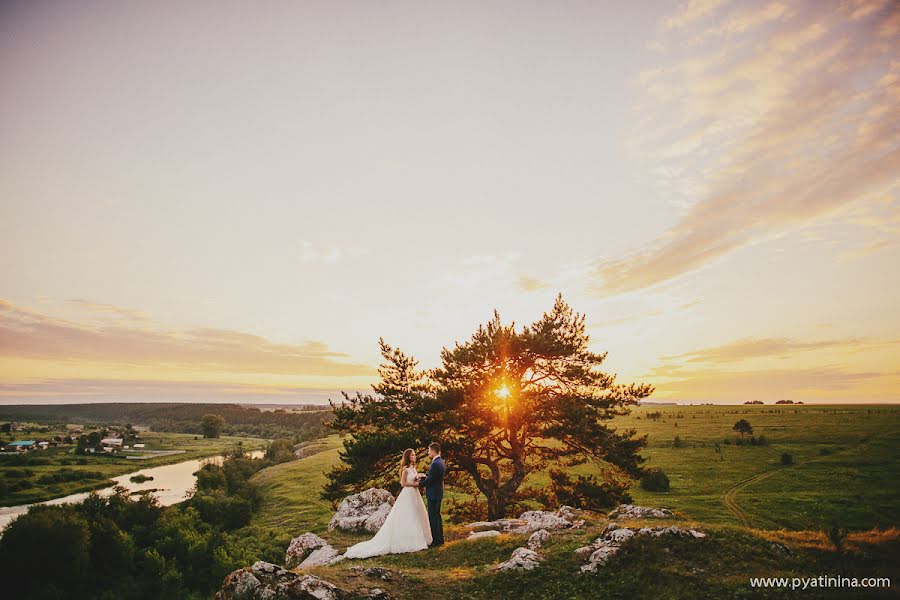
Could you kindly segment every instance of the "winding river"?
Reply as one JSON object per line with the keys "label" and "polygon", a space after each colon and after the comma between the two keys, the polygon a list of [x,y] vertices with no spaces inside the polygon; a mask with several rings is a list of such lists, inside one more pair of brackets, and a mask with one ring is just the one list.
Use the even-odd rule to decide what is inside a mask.
{"label": "winding river", "polygon": [[[110,478],[116,483],[106,488],[95,490],[100,496],[107,496],[111,494],[115,485],[119,485],[130,491],[156,490],[151,492],[164,507],[185,500],[193,488],[196,478],[193,474],[198,470],[204,461],[221,462],[223,456],[220,455],[155,467],[146,468]],[[34,503],[0,508],[0,532],[10,522],[18,516],[27,512]],[[80,502],[87,498],[90,492],[82,492],[38,503],[49,505]],[[139,483],[130,481],[131,477],[141,474],[154,479]],[[250,457],[259,458],[264,455],[264,450],[249,451]]]}

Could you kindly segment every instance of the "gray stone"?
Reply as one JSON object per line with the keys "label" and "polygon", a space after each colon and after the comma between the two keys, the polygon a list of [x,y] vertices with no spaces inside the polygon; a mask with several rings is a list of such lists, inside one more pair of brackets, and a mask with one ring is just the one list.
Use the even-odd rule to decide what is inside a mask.
{"label": "gray stone", "polygon": [[377,488],[370,488],[360,493],[345,497],[329,524],[329,530],[339,529],[344,531],[376,533],[384,522],[394,503],[394,496],[386,490]]}
{"label": "gray stone", "polygon": [[514,550],[509,560],[499,564],[494,569],[502,571],[511,570],[531,570],[537,567],[542,560],[541,556],[533,550],[523,547]]}
{"label": "gray stone", "polygon": [[220,590],[215,596],[215,600],[256,600],[256,595],[262,584],[252,573],[243,569],[238,569],[227,575]]}
{"label": "gray stone", "polygon": [[542,530],[535,531],[530,537],[527,542],[527,547],[533,550],[536,550],[542,547],[551,537],[549,532],[545,529],[540,529]]}
{"label": "gray stone", "polygon": [[289,569],[296,567],[306,560],[309,555],[319,548],[329,546],[328,542],[322,538],[312,533],[305,533],[292,539],[286,552],[285,562],[285,566]]}
{"label": "gray stone", "polygon": [[608,518],[612,519],[619,518],[639,519],[646,518],[671,518],[675,517],[674,513],[669,509],[661,508],[644,507],[630,504],[623,504],[618,507],[609,513]]}
{"label": "gray stone", "polygon": [[528,523],[528,527],[533,531],[542,529],[549,530],[554,530],[570,528],[572,523],[558,514],[557,512],[543,511],[535,510],[537,511],[527,511],[521,514],[520,518]]}

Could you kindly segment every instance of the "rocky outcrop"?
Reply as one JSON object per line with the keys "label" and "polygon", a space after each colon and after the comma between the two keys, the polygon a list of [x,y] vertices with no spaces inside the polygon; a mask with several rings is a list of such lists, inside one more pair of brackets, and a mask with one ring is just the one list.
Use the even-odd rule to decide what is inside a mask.
{"label": "rocky outcrop", "polygon": [[581,559],[587,559],[587,563],[581,567],[581,572],[593,572],[603,565],[620,550],[622,544],[627,540],[636,536],[649,535],[654,537],[667,536],[673,536],[693,538],[704,538],[706,534],[697,530],[670,526],[648,527],[637,529],[623,528],[611,522],[596,540],[587,546],[576,549],[574,554]]}
{"label": "rocky outcrop", "polygon": [[345,497],[329,524],[329,530],[339,529],[344,531],[376,533],[384,522],[393,505],[394,499],[393,495],[385,489],[371,488],[360,493]]}
{"label": "rocky outcrop", "polygon": [[291,540],[286,552],[285,563],[288,568],[300,567],[304,568],[327,565],[337,562],[343,558],[326,540],[312,533],[305,533]]}
{"label": "rocky outcrop", "polygon": [[226,576],[222,586],[215,596],[215,600],[271,600],[275,599],[294,600],[340,600],[348,596],[347,592],[328,582],[312,575],[299,575],[278,565],[257,560],[249,569],[239,569]]}
{"label": "rocky outcrop", "polygon": [[500,519],[492,521],[484,521],[472,523],[464,526],[474,532],[489,531],[497,531],[501,533],[520,534],[525,534],[540,530],[557,530],[584,526],[584,520],[576,521],[575,509],[564,505],[558,511],[543,511],[537,510],[523,512],[519,519]]}
{"label": "rocky outcrop", "polygon": [[543,559],[537,552],[528,548],[520,547],[513,551],[510,559],[497,565],[495,569],[500,571],[513,570],[531,570],[537,567]]}
{"label": "rocky outcrop", "polygon": [[633,519],[652,518],[672,518],[676,516],[671,510],[663,508],[644,507],[630,504],[622,504],[608,514],[608,519],[627,518]]}
{"label": "rocky outcrop", "polygon": [[542,530],[555,530],[564,529],[572,527],[572,522],[560,515],[559,511],[542,511],[536,510],[522,513],[520,518],[528,523],[528,528],[533,531]]}

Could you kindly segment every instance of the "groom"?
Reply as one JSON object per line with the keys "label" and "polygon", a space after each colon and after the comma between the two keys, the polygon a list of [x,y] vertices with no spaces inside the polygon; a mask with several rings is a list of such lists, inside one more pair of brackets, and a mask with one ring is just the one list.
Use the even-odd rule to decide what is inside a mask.
{"label": "groom", "polygon": [[432,461],[425,476],[419,481],[419,487],[424,488],[427,501],[427,509],[432,537],[432,547],[440,546],[444,543],[442,521],[440,513],[440,508],[443,496],[443,481],[446,470],[445,464],[440,454],[441,450],[440,445],[436,442],[432,442],[428,449],[428,454]]}

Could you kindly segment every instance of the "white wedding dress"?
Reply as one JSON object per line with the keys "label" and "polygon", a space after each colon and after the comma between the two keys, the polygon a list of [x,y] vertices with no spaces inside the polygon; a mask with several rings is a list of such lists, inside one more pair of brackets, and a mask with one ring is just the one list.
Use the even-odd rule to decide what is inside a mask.
{"label": "white wedding dress", "polygon": [[[377,555],[412,552],[426,549],[432,541],[432,537],[427,512],[417,487],[404,486],[395,501],[385,521],[373,538],[356,544],[347,549],[344,558],[365,558]],[[404,471],[405,484],[414,484],[417,473],[413,467],[407,467]]]}

